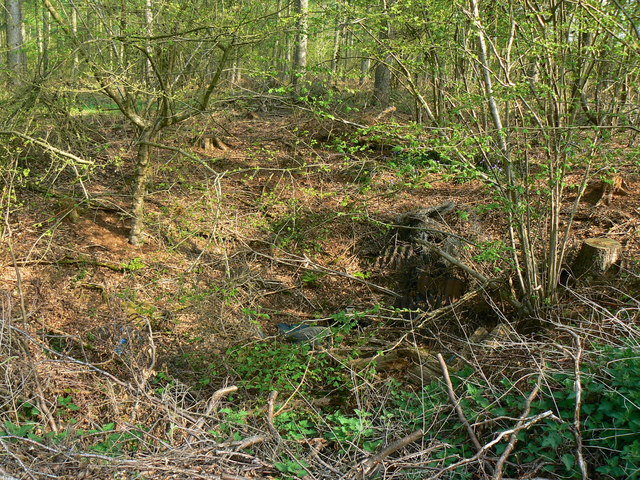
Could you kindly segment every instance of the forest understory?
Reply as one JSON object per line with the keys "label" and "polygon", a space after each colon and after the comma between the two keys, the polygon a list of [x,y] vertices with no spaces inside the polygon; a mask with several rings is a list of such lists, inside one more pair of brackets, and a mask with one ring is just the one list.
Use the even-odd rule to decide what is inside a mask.
{"label": "forest understory", "polygon": [[[230,102],[225,108],[166,130],[151,153],[153,170],[146,188],[143,241],[135,247],[128,242],[135,133],[122,118],[107,112],[70,115],[67,130],[90,140],[94,164],[86,175],[68,163],[55,167],[46,149],[14,138],[27,161],[5,174],[4,229],[0,286],[2,296],[0,478],[219,478],[223,479],[266,478],[588,478],[637,478],[640,454],[638,327],[640,304],[640,177],[637,148],[620,140],[617,169],[593,173],[578,200],[584,169],[567,172],[560,227],[573,215],[565,272],[554,300],[531,312],[516,308],[506,212],[485,180],[495,167],[464,168],[432,148],[411,148],[399,126],[410,123],[406,113],[372,110],[346,122],[288,106]],[[622,245],[622,255],[606,273],[573,275],[570,266],[585,239],[612,238]],[[294,344],[277,326],[301,324],[328,328],[328,339]],[[429,254],[426,243],[443,245],[450,241],[457,264]],[[545,205],[544,177],[529,190],[531,204]],[[426,208],[428,220],[406,223]],[[427,240],[412,231],[434,228]],[[530,168],[538,168],[534,146]]]}

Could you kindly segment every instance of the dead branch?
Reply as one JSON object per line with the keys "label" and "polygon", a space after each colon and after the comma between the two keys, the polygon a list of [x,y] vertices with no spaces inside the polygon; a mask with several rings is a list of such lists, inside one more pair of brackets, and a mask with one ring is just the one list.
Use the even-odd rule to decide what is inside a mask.
{"label": "dead branch", "polygon": [[214,174],[218,175],[218,173],[209,166],[205,161],[198,157],[189,153],[184,150],[177,147],[151,142],[141,142],[150,146],[158,148],[177,152],[184,156],[201,164],[205,169]]}
{"label": "dead branch", "polygon": [[274,418],[280,412],[275,412],[275,403],[279,393],[275,390],[270,393],[268,401],[268,405],[267,420],[269,430],[273,436],[279,443],[282,441],[281,437],[274,424]]}
{"label": "dead branch", "polygon": [[11,135],[16,136],[33,143],[55,154],[69,159],[80,165],[94,165],[92,161],[83,159],[71,153],[62,150],[40,139],[35,138],[20,132],[12,130],[0,130],[0,135]]}
{"label": "dead branch", "polygon": [[264,442],[266,439],[264,436],[258,435],[247,437],[247,438],[241,441],[237,442],[233,442],[233,446],[238,450],[243,450]]}
{"label": "dead branch", "polygon": [[195,426],[197,429],[201,429],[205,422],[207,417],[209,417],[213,412],[217,411],[221,400],[226,396],[238,390],[238,386],[230,386],[218,390],[213,394],[208,402],[207,407],[202,417],[196,422]]}
{"label": "dead branch", "polygon": [[[66,257],[58,260],[17,260],[15,264],[20,266],[37,265],[88,265],[107,268],[116,272],[123,273],[127,271],[126,266],[103,262],[87,258],[75,259]],[[0,267],[5,267],[9,265],[3,265]]]}
{"label": "dead branch", "polygon": [[269,255],[252,249],[252,252],[259,256],[285,265],[305,268],[306,270],[321,273],[325,273],[343,277],[356,282],[366,285],[375,290],[397,298],[401,298],[404,297],[400,294],[384,287],[375,284],[364,279],[353,276],[346,273],[334,270],[315,263],[305,255],[301,257],[299,256],[295,256],[285,259]]}
{"label": "dead branch", "polygon": [[482,447],[474,431],[463,412],[459,402],[455,394],[451,380],[449,375],[448,368],[442,354],[438,353],[437,357],[440,364],[447,388],[448,395],[460,421],[464,426],[474,446],[479,453],[481,451]]}
{"label": "dead branch", "polygon": [[[495,470],[491,480],[503,480],[503,469],[518,440],[516,434],[511,436],[511,437],[504,451],[498,460],[495,466]],[[517,423],[515,428],[518,429],[526,422],[530,412],[532,403],[539,393],[542,379],[542,375],[540,375],[534,388],[527,398],[524,411]]]}
{"label": "dead branch", "polygon": [[432,476],[427,478],[426,480],[435,480],[450,471],[455,470],[462,466],[478,462],[487,451],[502,441],[505,437],[509,437],[512,435],[517,435],[520,431],[529,429],[533,425],[546,418],[550,418],[558,422],[562,422],[562,420],[553,414],[552,410],[548,410],[526,420],[522,425],[501,432],[492,440],[480,448],[480,450],[472,457],[461,460],[442,469]]}
{"label": "dead branch", "polygon": [[583,454],[583,444],[581,432],[581,418],[582,396],[582,390],[580,365],[583,350],[580,337],[574,332],[569,330],[570,334],[573,336],[576,347],[576,354],[573,355],[574,361],[575,383],[574,381],[575,402],[573,431],[576,442],[576,453],[578,464],[580,468],[583,480],[588,480],[589,477],[586,463]]}
{"label": "dead branch", "polygon": [[390,455],[423,437],[424,433],[422,429],[420,429],[392,443],[380,452],[361,463],[357,468],[359,471],[356,478],[364,479],[368,476],[374,475],[382,462]]}

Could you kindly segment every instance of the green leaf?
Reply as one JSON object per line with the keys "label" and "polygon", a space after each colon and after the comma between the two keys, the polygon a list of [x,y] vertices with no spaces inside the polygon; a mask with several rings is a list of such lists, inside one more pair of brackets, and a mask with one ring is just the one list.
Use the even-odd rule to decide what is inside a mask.
{"label": "green leaf", "polygon": [[574,467],[575,463],[575,456],[572,454],[567,454],[569,453],[562,455],[561,459],[564,465],[567,470],[571,470]]}

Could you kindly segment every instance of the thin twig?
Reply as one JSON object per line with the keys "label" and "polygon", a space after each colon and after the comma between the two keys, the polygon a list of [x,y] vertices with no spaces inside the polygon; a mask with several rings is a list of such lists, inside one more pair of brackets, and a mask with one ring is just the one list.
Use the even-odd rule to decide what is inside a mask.
{"label": "thin twig", "polygon": [[569,329],[569,333],[573,336],[575,343],[577,352],[574,356],[574,366],[575,378],[574,387],[575,397],[574,420],[573,427],[576,444],[576,449],[577,461],[580,468],[583,480],[588,480],[589,477],[586,463],[583,454],[583,444],[581,432],[581,417],[582,395],[581,373],[580,366],[582,354],[583,351],[580,337],[574,332]]}
{"label": "thin twig", "polygon": [[198,157],[189,153],[184,150],[180,148],[158,143],[152,142],[145,141],[139,142],[150,146],[158,148],[177,152],[186,157],[199,163],[207,170],[211,173],[218,175],[218,173],[208,165],[205,161]]}
{"label": "thin twig", "polygon": [[460,421],[464,425],[473,444],[477,451],[481,451],[482,447],[474,431],[466,417],[455,394],[446,363],[441,353],[437,353],[437,357],[440,364],[447,388],[449,398],[455,410]]}
{"label": "thin twig", "polygon": [[[511,436],[511,437],[504,451],[496,463],[494,473],[491,480],[502,480],[504,474],[503,469],[518,440],[517,435],[515,434]],[[542,375],[540,375],[534,388],[527,398],[524,411],[516,424],[516,429],[520,428],[526,422],[530,412],[532,403],[539,393],[541,385]]]}
{"label": "thin twig", "polygon": [[334,270],[315,263],[310,259],[306,255],[302,257],[296,256],[284,259],[266,254],[253,249],[252,250],[254,254],[285,265],[300,267],[304,268],[309,271],[329,274],[343,277],[348,279],[368,286],[373,289],[394,297],[399,298],[404,297],[400,294],[384,287],[375,284],[364,279],[353,276],[346,273]]}
{"label": "thin twig", "polygon": [[214,392],[209,401],[206,409],[202,417],[196,422],[195,427],[201,429],[204,424],[206,420],[212,413],[218,409],[221,400],[226,396],[238,390],[238,386],[230,386],[218,390]]}

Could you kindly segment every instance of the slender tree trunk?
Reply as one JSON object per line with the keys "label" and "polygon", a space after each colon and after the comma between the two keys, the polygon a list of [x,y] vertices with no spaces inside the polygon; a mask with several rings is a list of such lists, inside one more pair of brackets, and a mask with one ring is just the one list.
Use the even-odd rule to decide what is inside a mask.
{"label": "slender tree trunk", "polygon": [[136,170],[134,182],[134,186],[132,206],[132,213],[133,217],[129,237],[129,242],[133,245],[139,245],[142,241],[142,232],[144,221],[144,201],[146,193],[146,187],[150,173],[150,152],[151,148],[149,143],[153,141],[154,136],[152,131],[142,131],[139,137],[136,164]]}
{"label": "slender tree trunk", "polygon": [[305,72],[307,64],[308,38],[308,0],[296,0],[297,27],[296,38],[296,44],[292,82],[294,93],[297,97],[300,93],[302,83],[303,84]]}
{"label": "slender tree trunk", "polygon": [[366,58],[362,58],[360,68],[360,77],[359,84],[363,86],[365,82],[368,77],[371,63],[371,59],[368,57],[364,57]]}
{"label": "slender tree trunk", "polygon": [[332,52],[330,72],[332,80],[334,80],[339,76],[338,71],[340,63],[341,51],[341,42],[344,35],[344,30],[341,5],[339,1],[336,1],[336,13]]}
{"label": "slender tree trunk", "polygon": [[390,100],[391,82],[391,73],[387,63],[387,61],[391,61],[391,57],[386,57],[385,62],[379,62],[375,68],[374,77],[374,99],[377,105],[384,108],[388,106]]}
{"label": "slender tree trunk", "polygon": [[50,13],[45,9],[43,9],[42,24],[42,72],[45,73],[49,70],[49,46],[51,35]]}
{"label": "slender tree trunk", "polygon": [[14,72],[13,83],[17,84],[21,83],[21,76],[26,70],[26,57],[23,48],[24,43],[23,30],[23,19],[22,0],[5,0],[6,13],[7,59],[9,69]]}
{"label": "slender tree trunk", "polygon": [[[389,104],[391,88],[391,74],[389,66],[393,59],[392,56],[385,52],[382,52],[384,58],[377,63],[374,73],[374,87],[373,94],[375,103],[381,107],[386,108]],[[382,7],[385,14],[380,33],[381,46],[386,49],[390,35],[391,26],[388,17],[388,9],[389,5],[387,0],[383,0]]]}
{"label": "slender tree trunk", "polygon": [[[71,15],[71,25],[73,37],[77,38],[78,29],[78,25],[77,8],[72,6]],[[73,73],[72,77],[75,78],[77,73],[79,62],[78,52],[74,48],[73,61]]]}
{"label": "slender tree trunk", "polygon": [[[145,14],[146,34],[150,39],[153,35],[153,9],[152,0],[145,0]],[[150,83],[152,79],[153,75],[151,59],[152,53],[152,48],[149,40],[146,45],[145,48],[147,54],[146,69],[147,82]]]}

